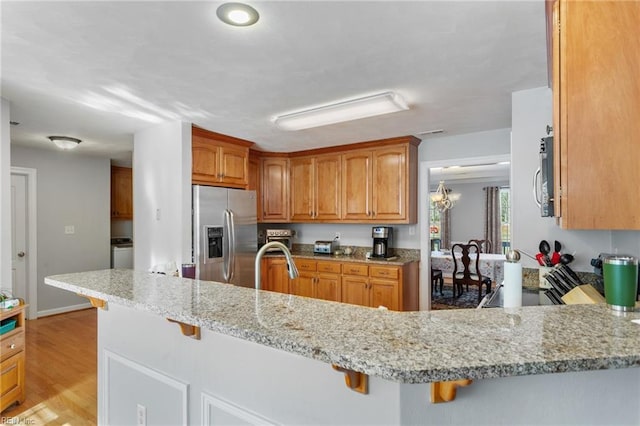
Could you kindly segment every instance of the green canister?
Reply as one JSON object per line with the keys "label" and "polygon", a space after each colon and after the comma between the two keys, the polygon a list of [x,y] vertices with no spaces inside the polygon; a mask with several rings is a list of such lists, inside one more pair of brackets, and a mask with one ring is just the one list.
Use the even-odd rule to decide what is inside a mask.
{"label": "green canister", "polygon": [[623,255],[614,255],[604,259],[603,270],[605,296],[606,302],[612,309],[620,311],[633,311],[635,307],[638,290],[638,262],[635,257]]}

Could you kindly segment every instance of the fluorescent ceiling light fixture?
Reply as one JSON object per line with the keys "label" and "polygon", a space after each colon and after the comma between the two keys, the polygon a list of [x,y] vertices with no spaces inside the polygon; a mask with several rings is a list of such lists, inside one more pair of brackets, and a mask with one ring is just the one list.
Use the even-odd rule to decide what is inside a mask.
{"label": "fluorescent ceiling light fixture", "polygon": [[274,123],[284,130],[298,130],[316,127],[385,114],[401,111],[410,109],[401,97],[393,92],[385,92],[383,93],[348,100],[312,108],[278,116],[273,119]]}
{"label": "fluorescent ceiling light fixture", "polygon": [[54,142],[56,146],[64,150],[74,149],[81,141],[80,139],[70,137],[62,136],[47,136],[53,142]]}
{"label": "fluorescent ceiling light fixture", "polygon": [[237,26],[249,26],[254,24],[258,21],[259,17],[257,10],[250,6],[242,3],[225,3],[218,7],[216,13],[219,19],[230,25]]}

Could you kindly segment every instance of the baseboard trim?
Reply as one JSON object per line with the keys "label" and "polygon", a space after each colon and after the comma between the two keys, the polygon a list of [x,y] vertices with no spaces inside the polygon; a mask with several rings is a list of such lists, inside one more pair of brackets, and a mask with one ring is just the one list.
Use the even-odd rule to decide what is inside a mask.
{"label": "baseboard trim", "polygon": [[38,311],[38,318],[48,316],[60,314],[90,308],[92,307],[90,303],[86,302],[81,304],[68,306],[52,309],[42,311]]}

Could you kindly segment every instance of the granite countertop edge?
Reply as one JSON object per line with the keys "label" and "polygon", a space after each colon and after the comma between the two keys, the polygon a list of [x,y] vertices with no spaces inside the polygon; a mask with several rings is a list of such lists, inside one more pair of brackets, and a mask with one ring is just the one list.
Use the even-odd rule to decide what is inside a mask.
{"label": "granite countertop edge", "polygon": [[[395,312],[262,291],[225,284],[158,275],[128,270],[105,270],[45,277],[46,284],[83,295],[100,299],[238,338],[390,380],[405,383],[424,383],[465,378],[478,379],[578,371],[640,367],[640,325],[630,323],[632,319],[640,319],[639,312],[617,316],[602,305],[526,307],[511,311],[499,308],[476,310],[460,310],[421,312]],[[575,317],[573,327],[586,332],[580,337],[569,331],[554,336],[546,335],[554,329],[546,326]],[[187,293],[187,300],[194,291],[202,295],[201,300],[176,303],[174,299]],[[605,329],[592,330],[594,326],[603,322],[614,330],[620,338],[608,336]],[[484,341],[474,334],[474,327],[479,334],[487,333]],[[529,342],[536,338],[541,339],[538,346]],[[558,341],[563,336],[576,342]],[[537,335],[528,339],[526,332]],[[230,307],[219,300],[229,300]],[[251,309],[237,309],[250,304]],[[333,319],[337,320],[335,324],[325,324]],[[578,321],[587,322],[586,326],[579,325]],[[362,324],[370,324],[369,330]]]}

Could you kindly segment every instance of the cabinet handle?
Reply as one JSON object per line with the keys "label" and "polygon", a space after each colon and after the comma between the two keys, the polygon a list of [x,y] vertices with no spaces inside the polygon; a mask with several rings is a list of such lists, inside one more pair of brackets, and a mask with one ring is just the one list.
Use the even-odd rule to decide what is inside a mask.
{"label": "cabinet handle", "polygon": [[309,213],[309,215],[312,219],[313,217],[313,211],[310,210]]}
{"label": "cabinet handle", "polygon": [[11,349],[15,349],[16,346],[15,343],[13,343],[8,347]]}

